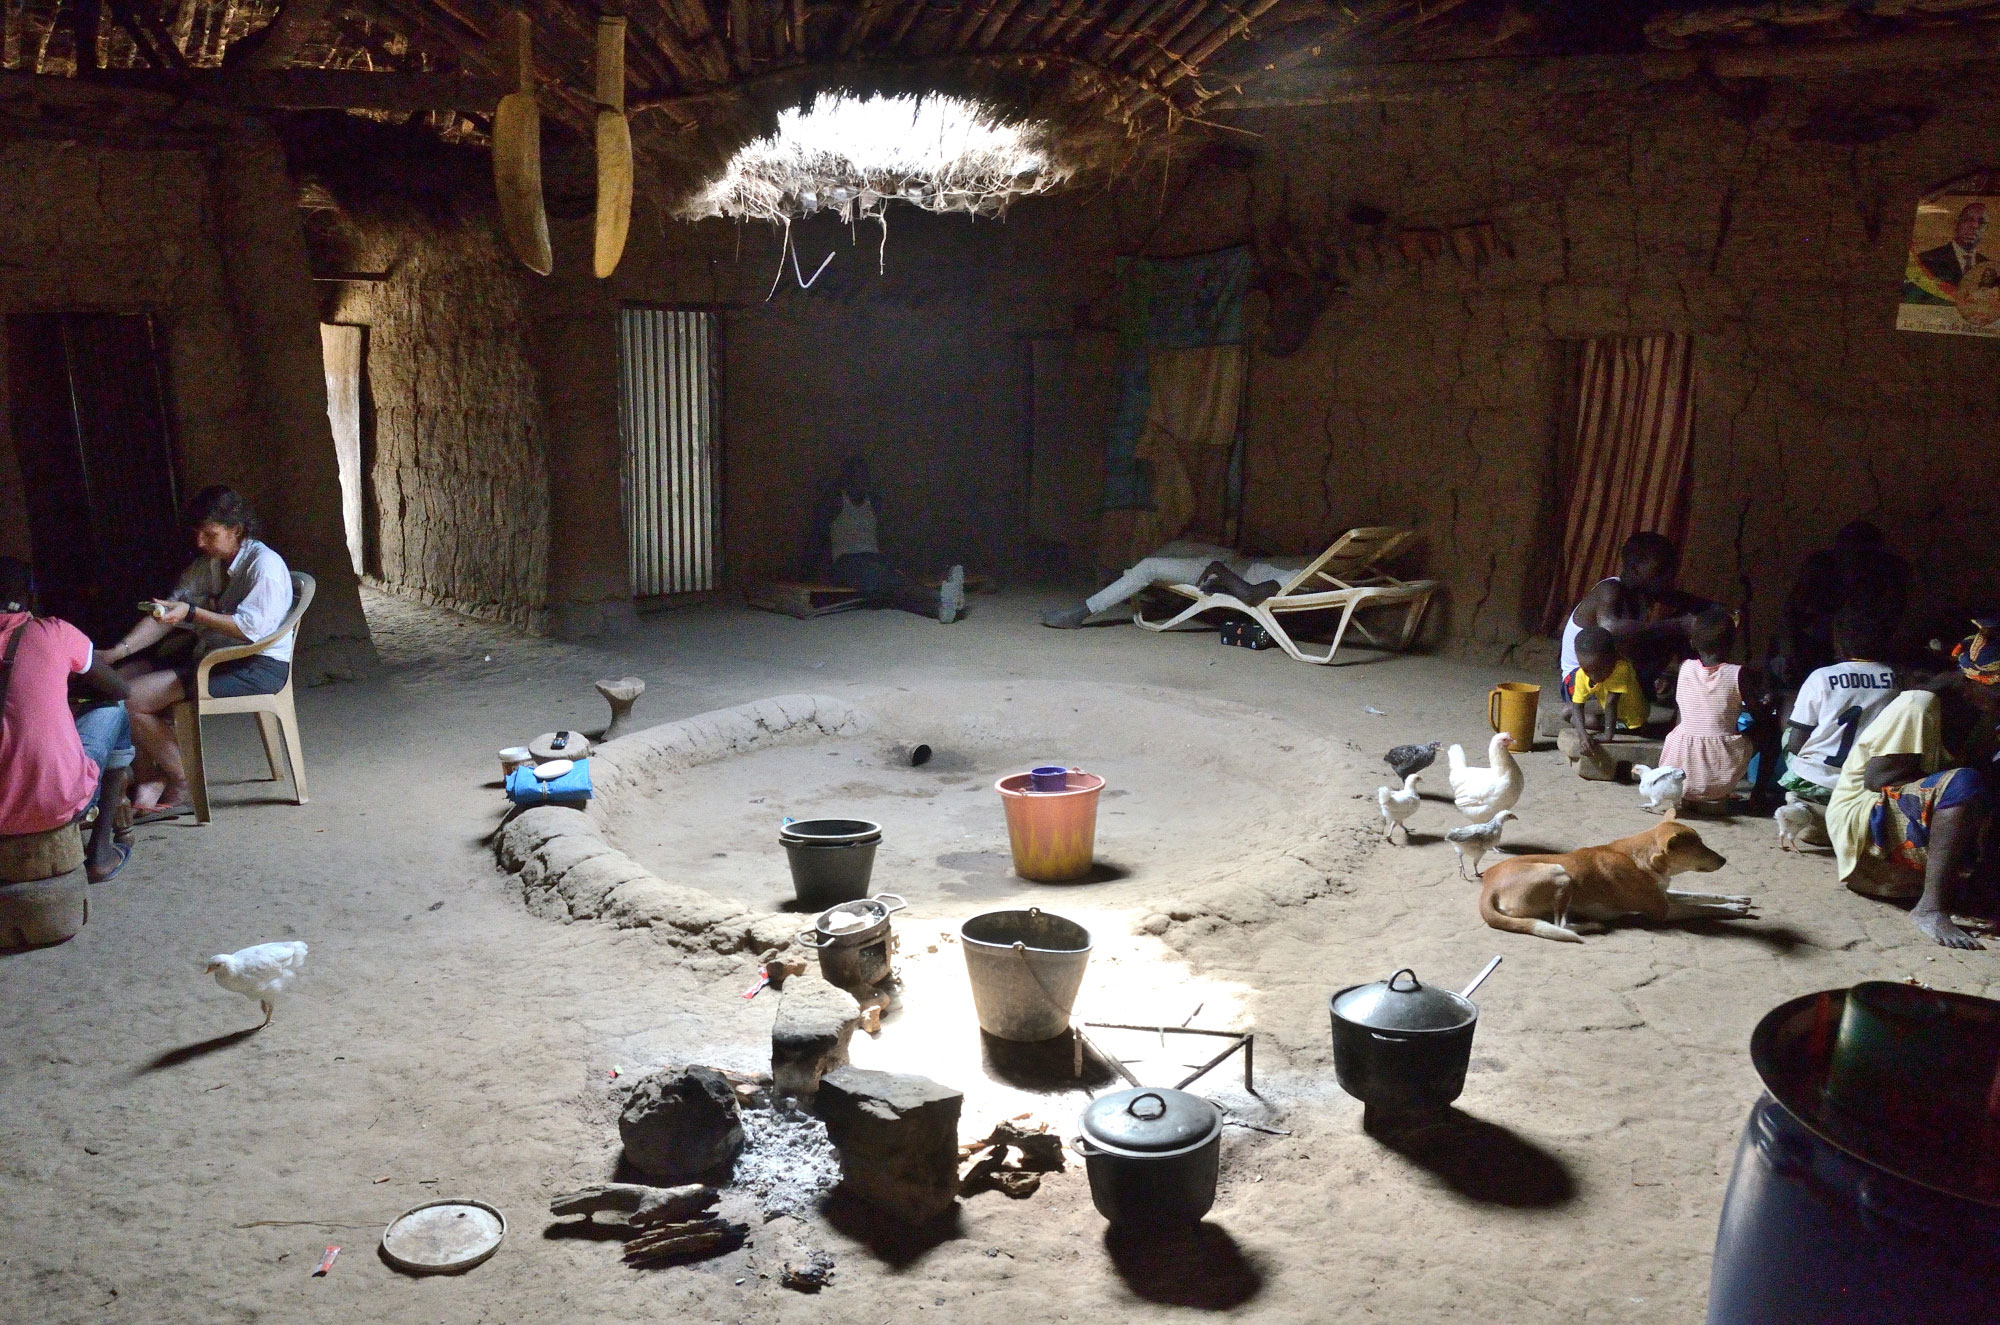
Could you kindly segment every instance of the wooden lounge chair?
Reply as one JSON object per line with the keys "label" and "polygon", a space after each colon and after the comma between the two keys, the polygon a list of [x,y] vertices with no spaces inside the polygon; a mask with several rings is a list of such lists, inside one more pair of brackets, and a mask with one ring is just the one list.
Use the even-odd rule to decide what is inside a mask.
{"label": "wooden lounge chair", "polygon": [[[1161,632],[1178,628],[1204,612],[1218,609],[1240,613],[1258,622],[1292,659],[1324,666],[1332,661],[1350,627],[1373,647],[1408,649],[1438,583],[1434,580],[1404,581],[1389,574],[1380,567],[1415,535],[1411,530],[1389,527],[1364,527],[1349,530],[1310,563],[1284,583],[1277,594],[1255,606],[1226,593],[1209,594],[1190,584],[1159,586],[1191,600],[1189,605],[1165,620],[1147,620],[1135,599],[1133,622],[1146,630]],[[1322,654],[1303,651],[1279,621],[1283,615],[1316,611],[1340,611],[1340,617],[1331,643]],[[1358,611],[1402,605],[1404,613],[1393,643],[1356,618]]]}
{"label": "wooden lounge chair", "polygon": [[279,757],[281,742],[295,789],[295,804],[307,803],[306,775],[293,696],[294,668],[277,694],[219,697],[209,695],[210,670],[219,663],[263,653],[296,629],[316,593],[316,582],[311,575],[293,571],[294,605],[279,626],[264,638],[245,645],[211,650],[197,663],[193,695],[173,706],[173,720],[190,787],[196,822],[203,824],[211,822],[201,731],[202,718],[241,713],[255,713],[272,781],[280,779]]}

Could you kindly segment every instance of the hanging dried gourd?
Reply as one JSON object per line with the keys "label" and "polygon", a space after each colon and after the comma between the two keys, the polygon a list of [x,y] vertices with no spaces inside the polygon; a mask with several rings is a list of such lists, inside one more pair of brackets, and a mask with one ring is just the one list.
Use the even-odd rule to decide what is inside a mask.
{"label": "hanging dried gourd", "polygon": [[598,20],[595,72],[597,111],[595,130],[597,185],[594,248],[594,272],[599,279],[609,277],[617,268],[627,239],[634,185],[634,167],[629,123],[624,111],[625,77],[624,68],[625,18],[606,16]]}
{"label": "hanging dried gourd", "polygon": [[531,23],[525,12],[509,11],[504,19],[519,89],[501,99],[494,118],[492,146],[497,199],[504,231],[516,256],[533,271],[546,276],[552,269],[552,250],[543,199],[539,127],[540,120],[531,47]]}

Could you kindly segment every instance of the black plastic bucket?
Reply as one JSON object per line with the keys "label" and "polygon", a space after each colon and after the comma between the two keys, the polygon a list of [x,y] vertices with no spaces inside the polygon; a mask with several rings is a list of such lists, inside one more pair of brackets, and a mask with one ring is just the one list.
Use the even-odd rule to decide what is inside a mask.
{"label": "black plastic bucket", "polygon": [[850,819],[797,820],[783,825],[780,842],[786,850],[796,897],[805,908],[820,911],[869,896],[874,858],[882,834],[879,823]]}

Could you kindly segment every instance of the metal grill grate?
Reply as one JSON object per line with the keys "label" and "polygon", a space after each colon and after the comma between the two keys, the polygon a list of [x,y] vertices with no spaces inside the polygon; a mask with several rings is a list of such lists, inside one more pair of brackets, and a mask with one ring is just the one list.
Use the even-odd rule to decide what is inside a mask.
{"label": "metal grill grate", "polygon": [[623,445],[622,489],[632,595],[648,597],[707,591],[717,586],[718,466],[717,395],[715,385],[717,339],[714,313],[629,306],[620,312],[620,427]]}

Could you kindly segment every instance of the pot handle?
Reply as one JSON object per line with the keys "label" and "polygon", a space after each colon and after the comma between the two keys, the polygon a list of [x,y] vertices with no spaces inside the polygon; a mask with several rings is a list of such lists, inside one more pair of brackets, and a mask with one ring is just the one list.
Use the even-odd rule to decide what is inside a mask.
{"label": "pot handle", "polygon": [[801,945],[817,950],[828,945],[820,937],[816,927],[800,931],[796,939]]}
{"label": "pot handle", "polygon": [[1083,1135],[1079,1134],[1071,1138],[1069,1143],[1072,1150],[1081,1156],[1088,1158],[1104,1153],[1096,1149]]}
{"label": "pot handle", "polygon": [[902,896],[884,893],[876,895],[872,900],[885,905],[885,914],[891,914],[906,908],[907,904]]}
{"label": "pot handle", "polygon": [[[1164,1097],[1155,1092],[1147,1091],[1136,1096],[1127,1103],[1127,1112],[1135,1117],[1148,1121],[1152,1121],[1164,1116],[1167,1106]],[[1158,1112],[1142,1113],[1138,1110],[1139,1102],[1150,1099],[1158,1105]]]}
{"label": "pot handle", "polygon": [[[1388,989],[1394,992],[1415,992],[1422,987],[1412,968],[1401,968],[1391,976],[1387,984]],[[1397,979],[1405,975],[1409,976],[1411,983],[1407,989],[1399,989],[1396,984]]]}

